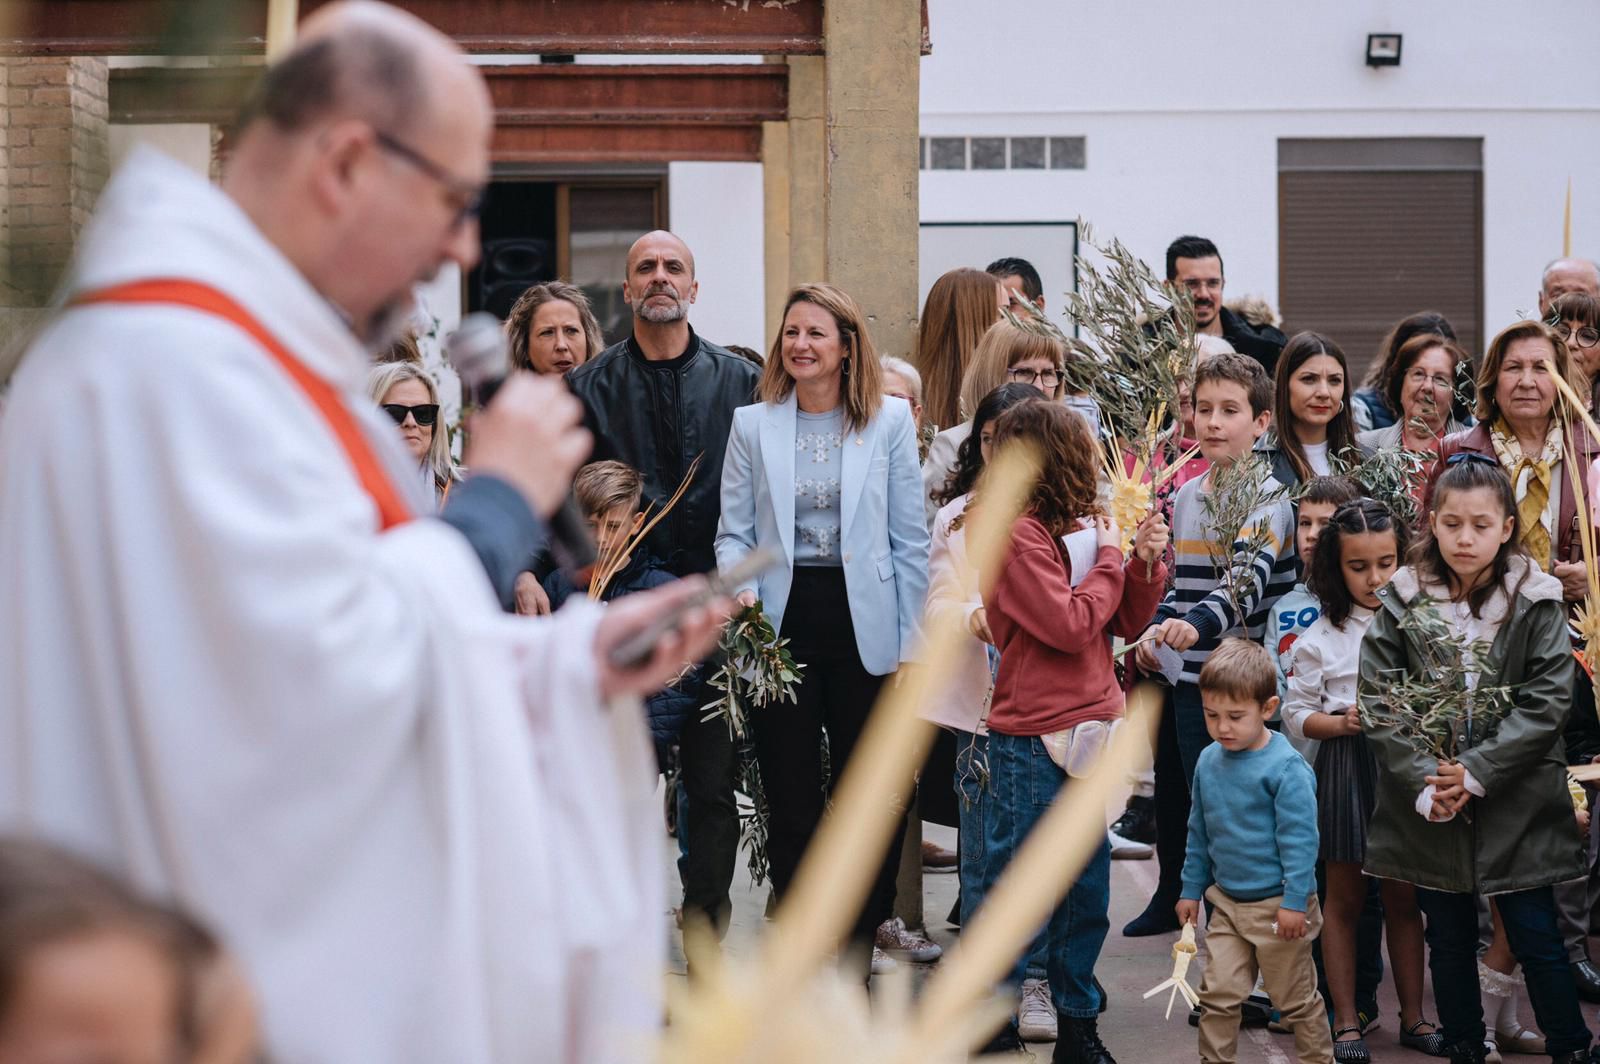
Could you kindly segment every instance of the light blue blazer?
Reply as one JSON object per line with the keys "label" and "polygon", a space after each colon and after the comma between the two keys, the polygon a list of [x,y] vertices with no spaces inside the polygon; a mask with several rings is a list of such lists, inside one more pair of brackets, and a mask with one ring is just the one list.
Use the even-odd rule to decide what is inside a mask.
{"label": "light blue blazer", "polygon": [[[923,512],[924,497],[912,416],[905,400],[886,396],[882,408],[861,431],[845,433],[841,479],[841,558],[860,660],[868,673],[885,676],[916,654],[927,583],[929,535]],[[715,548],[719,567],[725,569],[759,545],[773,549],[784,562],[742,588],[756,592],[775,631],[780,631],[793,579],[795,524],[796,399],[792,393],[783,403],[749,405],[736,410],[728,441],[721,485],[721,514]]]}

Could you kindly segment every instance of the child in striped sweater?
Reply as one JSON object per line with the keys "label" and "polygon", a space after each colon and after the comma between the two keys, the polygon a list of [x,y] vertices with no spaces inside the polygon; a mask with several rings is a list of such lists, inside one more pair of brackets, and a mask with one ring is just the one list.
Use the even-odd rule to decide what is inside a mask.
{"label": "child in striped sweater", "polygon": [[[1228,353],[1206,356],[1195,370],[1195,421],[1202,453],[1211,465],[1206,475],[1183,485],[1173,507],[1174,581],[1136,652],[1137,664],[1149,674],[1166,674],[1173,683],[1159,731],[1155,758],[1159,885],[1146,910],[1123,929],[1124,936],[1154,935],[1178,930],[1174,909],[1179,895],[1193,773],[1202,749],[1209,743],[1197,682],[1202,665],[1227,635],[1240,634],[1259,643],[1271,605],[1294,585],[1296,565],[1291,507],[1280,485],[1268,478],[1263,502],[1239,529],[1213,530],[1206,499],[1218,474],[1251,457],[1253,447],[1270,423],[1273,388],[1260,364],[1248,356]],[[1214,556],[1213,543],[1229,543],[1223,563],[1239,580],[1230,590]]]}

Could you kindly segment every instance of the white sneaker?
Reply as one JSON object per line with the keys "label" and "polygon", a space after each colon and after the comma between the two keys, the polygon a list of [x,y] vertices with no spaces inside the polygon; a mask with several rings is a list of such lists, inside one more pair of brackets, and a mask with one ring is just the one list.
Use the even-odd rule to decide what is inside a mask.
{"label": "white sneaker", "polygon": [[1020,1037],[1026,1042],[1049,1043],[1057,1041],[1058,1031],[1057,1016],[1047,981],[1040,979],[1025,979],[1022,985],[1022,995],[1017,1015]]}
{"label": "white sneaker", "polygon": [[895,971],[898,967],[898,962],[882,950],[875,946],[872,951],[871,966],[871,975],[882,975]]}
{"label": "white sneaker", "polygon": [[1114,860],[1146,860],[1153,857],[1154,851],[1151,845],[1127,839],[1111,830],[1108,834],[1111,850],[1110,856]]}

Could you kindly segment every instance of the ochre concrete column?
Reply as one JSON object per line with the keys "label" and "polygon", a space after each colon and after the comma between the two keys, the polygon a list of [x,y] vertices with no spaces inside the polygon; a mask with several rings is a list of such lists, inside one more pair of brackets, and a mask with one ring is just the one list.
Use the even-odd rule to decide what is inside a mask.
{"label": "ochre concrete column", "polygon": [[919,0],[853,0],[825,5],[826,89],[826,278],[847,290],[864,306],[879,352],[909,358],[914,350],[917,313],[919,205],[918,130],[921,24]]}
{"label": "ochre concrete column", "polygon": [[813,56],[791,56],[788,61],[790,70],[789,95],[789,235],[790,257],[788,284],[785,289],[801,283],[828,280],[826,250],[827,162],[825,59]]}
{"label": "ochre concrete column", "polygon": [[[0,117],[0,233],[0,320],[0,341],[37,316],[37,310],[46,303],[68,265],[78,233],[88,219],[109,171],[107,62],[103,57],[17,58],[0,60],[5,105]],[[11,367],[0,365],[0,379]]]}
{"label": "ochre concrete column", "polygon": [[763,122],[762,157],[763,177],[765,324],[763,356],[780,330],[782,309],[791,284],[789,275],[791,248],[789,131],[787,122]]}

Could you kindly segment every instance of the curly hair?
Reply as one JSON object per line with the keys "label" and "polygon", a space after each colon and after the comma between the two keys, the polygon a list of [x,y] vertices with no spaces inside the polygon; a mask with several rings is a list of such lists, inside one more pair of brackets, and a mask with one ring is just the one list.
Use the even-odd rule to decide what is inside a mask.
{"label": "curly hair", "polygon": [[1016,442],[1035,448],[1040,467],[1039,476],[1024,510],[1044,525],[1051,535],[1058,538],[1079,528],[1081,520],[1105,512],[1098,496],[1098,473],[1102,454],[1083,416],[1056,402],[1024,402],[1010,408],[997,420],[993,443],[996,453]]}

